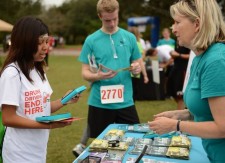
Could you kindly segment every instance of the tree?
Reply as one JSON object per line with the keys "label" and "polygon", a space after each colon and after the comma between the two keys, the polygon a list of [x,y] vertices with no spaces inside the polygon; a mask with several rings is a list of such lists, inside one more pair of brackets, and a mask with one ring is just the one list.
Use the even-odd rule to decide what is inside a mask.
{"label": "tree", "polygon": [[[41,8],[42,8],[40,0],[30,1],[32,0],[3,0],[1,1],[0,2],[1,9],[0,11],[1,19],[5,20],[10,23],[13,24],[15,24],[18,19],[24,16],[29,15],[39,15],[41,12]],[[5,33],[1,33],[0,36],[0,40],[3,40]]]}

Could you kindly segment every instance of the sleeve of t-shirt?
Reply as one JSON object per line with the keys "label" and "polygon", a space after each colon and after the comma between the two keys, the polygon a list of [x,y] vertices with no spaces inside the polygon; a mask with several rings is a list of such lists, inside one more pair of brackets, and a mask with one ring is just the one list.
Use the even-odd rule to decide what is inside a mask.
{"label": "sleeve of t-shirt", "polygon": [[161,44],[161,40],[158,40],[157,45],[158,46],[162,45]]}
{"label": "sleeve of t-shirt", "polygon": [[88,57],[89,53],[91,56],[92,51],[91,46],[91,40],[88,38],[87,38],[84,43],[82,47],[82,49],[78,60],[83,63],[88,64],[89,64]]}
{"label": "sleeve of t-shirt", "polygon": [[132,53],[131,57],[131,61],[137,60],[137,59],[141,58],[141,56],[137,43],[135,36],[132,35],[131,40],[132,52],[130,53]]}
{"label": "sleeve of t-shirt", "polygon": [[201,98],[215,97],[218,96],[225,96],[225,72],[224,74],[225,66],[225,60],[221,59],[221,60],[214,61],[214,62],[207,66],[202,75],[201,79],[202,85],[201,90],[202,88],[201,94]]}
{"label": "sleeve of t-shirt", "polygon": [[16,68],[12,67],[7,67],[3,72],[0,79],[0,106],[2,106],[2,104],[6,104],[10,105],[19,106],[20,93],[21,87],[20,75]]}

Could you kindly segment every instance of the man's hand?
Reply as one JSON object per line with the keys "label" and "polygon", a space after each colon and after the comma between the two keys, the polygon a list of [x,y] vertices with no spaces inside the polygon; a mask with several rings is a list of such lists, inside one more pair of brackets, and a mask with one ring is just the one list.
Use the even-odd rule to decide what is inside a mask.
{"label": "man's hand", "polygon": [[139,62],[133,62],[131,65],[131,70],[130,70],[133,75],[135,75],[140,74],[141,70],[141,66],[140,66]]}

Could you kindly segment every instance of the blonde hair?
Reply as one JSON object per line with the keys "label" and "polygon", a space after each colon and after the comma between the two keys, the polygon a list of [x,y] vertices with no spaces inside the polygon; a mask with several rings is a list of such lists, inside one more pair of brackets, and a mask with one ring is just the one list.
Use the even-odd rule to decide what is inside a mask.
{"label": "blonde hair", "polygon": [[163,28],[162,32],[169,32],[171,35],[171,32],[169,28]]}
{"label": "blonde hair", "polygon": [[106,12],[111,12],[109,13],[116,11],[114,10],[119,10],[119,4],[117,0],[99,0],[97,4],[97,13],[100,14],[105,11]]}
{"label": "blonde hair", "polygon": [[187,17],[190,21],[194,22],[195,21],[199,21],[200,28],[198,33],[196,35],[192,41],[192,47],[196,49],[197,50],[206,50],[212,43],[219,42],[225,42],[225,22],[224,22],[221,10],[216,1],[217,0],[180,0],[180,1],[176,3],[170,7],[170,13],[173,19],[175,15],[179,15]]}
{"label": "blonde hair", "polygon": [[130,26],[129,31],[135,35],[138,42],[139,40],[140,42],[141,35],[138,29],[138,27],[131,27]]}

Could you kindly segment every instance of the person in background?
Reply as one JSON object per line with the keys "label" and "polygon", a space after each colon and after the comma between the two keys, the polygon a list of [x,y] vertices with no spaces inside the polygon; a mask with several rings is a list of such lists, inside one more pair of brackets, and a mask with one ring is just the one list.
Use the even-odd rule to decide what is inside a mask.
{"label": "person in background", "polygon": [[139,31],[138,27],[134,27],[137,28],[138,33],[137,37],[138,35],[138,39],[140,43],[143,50],[142,55],[144,59],[145,55],[147,49],[145,41],[143,38],[143,36],[141,32]]}
{"label": "person in background", "polygon": [[162,34],[163,38],[158,41],[157,46],[164,45],[169,45],[173,48],[175,48],[175,40],[170,37],[171,35],[170,29],[168,28],[164,28],[162,32]]}
{"label": "person in background", "polygon": [[[154,116],[154,121],[149,122],[150,128],[159,134],[167,133],[173,131],[177,131],[200,137],[202,138],[202,144],[211,163],[225,163],[225,157],[224,153],[225,145],[225,117],[224,119],[225,111],[225,62],[225,23],[219,6],[215,0],[181,0],[170,7],[170,12],[173,19],[174,19],[173,32],[177,38],[179,45],[188,48],[193,51],[196,55],[193,60],[190,72],[190,76],[184,94],[184,100],[185,104],[188,109],[169,111],[158,114]],[[195,121],[190,121],[192,119]]]}
{"label": "person in background", "polygon": [[[164,69],[165,69],[165,71],[169,68],[167,67],[172,67],[173,65],[173,61],[174,63],[172,56],[171,58],[170,52],[174,50],[171,46],[167,45],[162,45],[158,46],[155,48],[157,56],[158,56],[159,64],[160,67]],[[168,73],[167,71],[166,73]]]}
{"label": "person in background", "polygon": [[185,107],[183,99],[183,94],[182,89],[183,91],[183,86],[187,68],[190,51],[190,49],[177,45],[176,44],[175,50],[171,51],[170,54],[172,56],[174,63],[170,73],[168,77],[167,87],[167,91],[168,95],[169,96],[173,97],[177,104],[177,108],[178,110],[183,109],[185,109]]}
{"label": "person in background", "polygon": [[[159,40],[157,44],[157,48],[162,46],[163,48],[163,46],[167,49],[165,45],[170,46],[174,51],[175,45],[176,43],[174,39],[171,38],[171,33],[169,28],[164,28],[162,32],[162,34],[163,38]],[[169,75],[173,67],[173,59],[169,60],[172,62],[166,62],[169,63],[164,66],[165,76],[165,91],[166,97],[168,97],[168,93],[167,90],[168,90],[167,86]],[[161,51],[164,49],[162,48],[160,48],[160,50],[157,51]],[[160,52],[163,53],[165,52]]]}
{"label": "person in background", "polygon": [[145,43],[146,47],[146,51],[152,48],[151,42],[148,40],[146,40]]}
{"label": "person in background", "polygon": [[[132,27],[128,30],[135,35],[137,42],[137,44],[139,51],[142,55],[141,68],[142,70],[141,71],[143,76],[144,82],[143,80],[144,84],[146,84],[150,81],[149,80],[146,70],[144,62],[145,54],[146,53],[143,46],[140,41],[140,32],[139,32],[137,27]],[[132,74],[132,78],[133,94],[133,100],[135,101],[137,100],[139,95],[138,92],[141,92],[137,90],[141,89],[139,87],[139,86],[142,82],[140,84],[140,77],[141,77],[140,75],[136,76],[133,76]]]}
{"label": "person in background", "polygon": [[[99,0],[97,3],[97,12],[102,24],[101,28],[87,37],[83,46],[79,59],[82,64],[82,75],[85,80],[92,82],[90,95],[88,101],[89,108],[88,109],[88,126],[90,129],[90,138],[96,138],[110,123],[135,124],[140,122],[134,103],[133,98],[132,82],[130,72],[134,75],[139,75],[141,71],[141,62],[142,60],[141,55],[138,49],[135,36],[129,32],[123,29],[118,27],[119,16],[118,18],[119,10],[119,4],[117,0]],[[102,71],[99,69],[93,72],[93,68],[100,67],[101,64],[112,70]],[[129,70],[123,71],[114,71],[123,68],[129,68]],[[112,90],[116,96],[116,98],[111,94],[107,94]],[[72,151],[76,153],[76,146]]]}
{"label": "person in background", "polygon": [[164,72],[165,79],[164,80],[164,94],[167,94],[167,84],[168,78],[170,71],[168,70],[172,69],[173,63],[173,59],[170,54],[170,52],[174,50],[171,46],[167,45],[161,45],[154,48],[147,50],[146,55],[146,56],[145,60],[148,68],[151,63],[151,58],[153,58],[153,56],[157,57],[157,58],[159,62],[159,67],[162,68],[163,68]]}
{"label": "person in background", "polygon": [[168,66],[173,63],[173,59],[170,54],[170,52],[174,50],[171,46],[167,45],[163,45],[159,46],[155,48],[151,48],[146,51],[146,54],[145,61],[149,60],[151,61],[153,59],[157,59],[159,63],[159,67],[162,68],[166,69],[167,67]]}
{"label": "person in background", "polygon": [[[71,124],[71,122],[60,122],[42,123],[35,121],[36,117],[47,116],[63,107],[60,99],[50,102],[50,98],[53,91],[52,90],[44,70],[44,59],[46,55],[46,50],[48,49],[49,35],[48,27],[39,19],[33,17],[27,16],[18,20],[13,28],[11,38],[11,47],[0,72],[0,106],[2,114],[2,124],[7,127],[5,133],[3,144],[2,154],[4,163],[14,162],[27,163],[32,163],[36,162],[41,163],[46,163],[47,146],[50,129],[65,127]],[[76,103],[80,96],[71,100],[70,103]]]}

